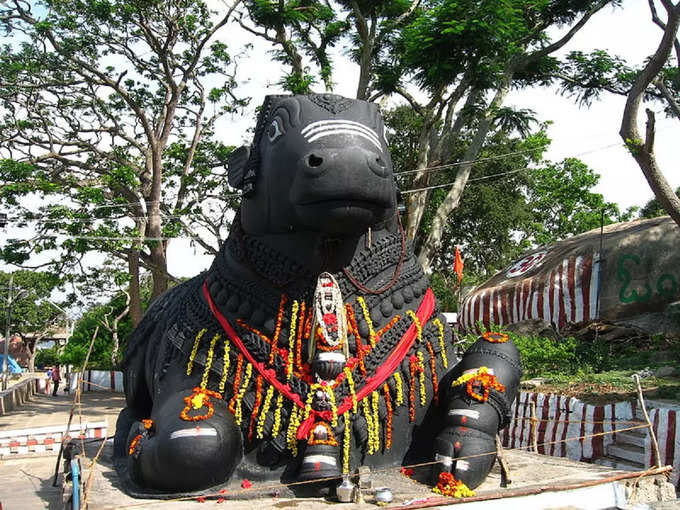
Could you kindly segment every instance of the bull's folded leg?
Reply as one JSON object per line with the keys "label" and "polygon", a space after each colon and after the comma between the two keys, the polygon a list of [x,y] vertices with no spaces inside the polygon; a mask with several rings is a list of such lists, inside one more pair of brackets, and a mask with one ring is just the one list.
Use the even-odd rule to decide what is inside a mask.
{"label": "bull's folded leg", "polygon": [[451,472],[457,480],[464,482],[469,488],[474,489],[483,482],[491,469],[496,457],[495,435],[509,423],[511,405],[516,396],[521,375],[521,369],[518,350],[503,334],[487,333],[468,349],[460,363],[453,369],[450,378],[453,382],[446,395],[447,406],[443,429],[435,439],[434,452],[438,463],[434,465],[433,474],[435,484],[441,472]]}
{"label": "bull's folded leg", "polygon": [[[127,440],[128,466],[131,477],[139,485],[167,491],[180,492],[192,492],[227,482],[243,457],[243,441],[242,434],[224,400],[212,398],[213,413],[209,418],[191,421],[179,417],[186,405],[183,398],[191,396],[191,391],[186,390],[170,396],[156,409],[152,410],[152,421],[138,422],[132,426]],[[207,405],[191,416],[207,414]]]}

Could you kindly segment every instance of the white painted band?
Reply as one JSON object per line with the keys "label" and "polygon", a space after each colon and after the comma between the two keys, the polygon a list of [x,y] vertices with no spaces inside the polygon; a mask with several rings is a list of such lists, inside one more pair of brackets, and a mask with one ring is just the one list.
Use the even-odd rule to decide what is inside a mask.
{"label": "white painted band", "polygon": [[323,464],[332,465],[334,466],[338,464],[334,457],[327,455],[320,455],[309,455],[304,458],[302,464],[314,464],[318,462]]}
{"label": "white painted band", "polygon": [[178,430],[171,433],[170,437],[171,441],[173,439],[188,437],[209,436],[217,436],[217,430],[211,427],[197,427],[195,428],[191,428]]}
{"label": "white painted band", "polygon": [[344,354],[340,352],[320,352],[318,355],[318,359],[322,361],[326,361],[345,362],[346,358]]}
{"label": "white painted band", "polygon": [[451,409],[448,413],[449,416],[465,416],[474,419],[479,419],[480,415],[479,411],[468,409]]}
{"label": "white painted band", "polygon": [[379,142],[379,136],[375,131],[363,124],[354,121],[344,120],[326,120],[314,122],[301,130],[301,134],[306,138],[315,134],[323,130],[342,128],[346,128],[361,131],[372,138],[377,142]]}
{"label": "white painted band", "polygon": [[453,461],[453,458],[449,456],[442,455],[436,452],[435,457],[435,461],[439,462],[445,465],[446,466],[451,466]]}
{"label": "white painted band", "polygon": [[456,461],[456,470],[464,471],[468,470],[470,466],[468,461],[463,460],[460,460]]}

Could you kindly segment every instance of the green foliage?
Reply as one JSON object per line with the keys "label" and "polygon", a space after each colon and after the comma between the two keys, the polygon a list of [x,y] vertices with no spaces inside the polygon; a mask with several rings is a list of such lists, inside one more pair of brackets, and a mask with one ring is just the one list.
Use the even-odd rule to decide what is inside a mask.
{"label": "green foliage", "polygon": [[[651,198],[639,211],[639,218],[647,219],[667,215],[668,213],[662,206],[656,198]],[[680,197],[680,186],[675,192],[678,197]]]}
{"label": "green foliage", "polygon": [[53,366],[61,362],[59,353],[56,347],[51,348],[39,350],[36,355],[35,362],[36,367],[44,367]]}
{"label": "green foliage", "polygon": [[577,341],[572,337],[558,341],[543,337],[531,336],[527,337],[510,334],[512,340],[520,352],[525,377],[532,377],[547,373],[573,373],[578,369],[581,359],[576,353]]}

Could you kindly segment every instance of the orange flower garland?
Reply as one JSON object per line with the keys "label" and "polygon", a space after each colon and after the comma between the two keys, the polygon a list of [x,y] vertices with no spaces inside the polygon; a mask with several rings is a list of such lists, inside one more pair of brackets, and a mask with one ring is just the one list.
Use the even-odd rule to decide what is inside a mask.
{"label": "orange flower garland", "polygon": [[420,391],[420,403],[421,407],[426,406],[427,402],[426,388],[425,384],[424,363],[424,355],[421,351],[417,352],[418,364],[419,387]]}
{"label": "orange flower garland", "polygon": [[288,298],[285,294],[282,294],[280,300],[279,308],[278,310],[274,334],[272,338],[270,355],[269,362],[271,365],[274,361],[275,356],[278,351],[278,342],[281,330],[283,316],[286,302],[287,302]]}
{"label": "orange flower garland", "polygon": [[509,340],[509,336],[506,334],[498,332],[492,332],[488,331],[490,332],[485,332],[481,335],[483,339],[491,343],[505,343]]}
{"label": "orange flower garland", "polygon": [[432,345],[428,342],[426,345],[430,358],[429,360],[432,377],[433,389],[433,401],[436,407],[439,403],[438,392],[438,376],[436,370],[436,359],[434,351]]}
{"label": "orange flower garland", "polygon": [[255,431],[255,427],[257,422],[258,415],[262,401],[262,394],[263,378],[260,374],[256,378],[256,383],[255,400],[251,414],[247,437],[249,442],[252,440]]}
{"label": "orange flower garland", "polygon": [[302,356],[302,346],[303,334],[306,328],[305,329],[306,320],[305,322],[306,312],[306,302],[303,301],[300,306],[297,334],[295,346],[295,367],[298,372],[302,371],[303,367]]}
{"label": "orange flower garland", "polygon": [[[338,443],[332,430],[330,426],[326,422],[320,421],[315,423],[315,425],[310,433],[308,440],[308,445],[321,445],[338,446]],[[319,425],[323,427],[326,431],[327,439],[316,439],[314,429]]]}
{"label": "orange flower garland", "polygon": [[[214,413],[214,406],[210,399],[210,396],[220,400],[223,396],[217,392],[203,388],[197,387],[192,388],[192,394],[184,398],[185,406],[180,413],[180,417],[182,420],[195,422],[209,419]],[[192,410],[199,410],[204,407],[208,408],[205,414],[201,414],[190,416],[189,413]]]}
{"label": "orange flower garland", "polygon": [[462,481],[456,480],[452,474],[448,472],[441,472],[439,476],[439,480],[436,486],[431,490],[434,492],[445,496],[457,498],[466,497],[471,497],[476,494],[466,486]]}
{"label": "orange flower garland", "polygon": [[392,443],[392,432],[393,414],[393,410],[389,388],[386,382],[382,387],[385,401],[387,414],[387,418],[385,432],[385,448],[390,450]]}
{"label": "orange flower garland", "polygon": [[[474,399],[481,402],[487,402],[489,397],[490,389],[494,389],[500,392],[504,392],[506,388],[497,379],[495,375],[490,374],[488,367],[482,366],[478,370],[462,375],[452,383],[452,387],[460,386],[466,383],[466,390],[469,396]],[[482,394],[475,392],[475,384],[479,385],[482,390]]]}
{"label": "orange flower garland", "polygon": [[141,434],[137,434],[133,439],[130,444],[128,451],[128,455],[130,456],[134,454],[135,449],[138,443],[142,438],[144,436]]}
{"label": "orange flower garland", "polygon": [[152,428],[153,424],[154,423],[152,419],[142,419],[141,421],[143,425],[146,430],[150,430]]}

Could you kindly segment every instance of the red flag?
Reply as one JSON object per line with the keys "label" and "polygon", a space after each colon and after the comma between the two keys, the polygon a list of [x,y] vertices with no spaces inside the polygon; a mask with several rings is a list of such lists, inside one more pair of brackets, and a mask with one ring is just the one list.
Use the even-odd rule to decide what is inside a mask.
{"label": "red flag", "polygon": [[457,245],[456,245],[454,254],[454,258],[453,271],[457,274],[459,285],[463,278],[464,263],[461,255]]}

